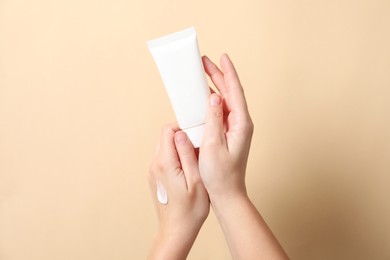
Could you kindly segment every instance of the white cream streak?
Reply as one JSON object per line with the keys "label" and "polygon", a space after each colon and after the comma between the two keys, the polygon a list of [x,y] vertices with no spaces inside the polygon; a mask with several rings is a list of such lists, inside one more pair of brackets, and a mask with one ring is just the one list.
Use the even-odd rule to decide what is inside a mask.
{"label": "white cream streak", "polygon": [[168,199],[167,192],[164,186],[165,185],[162,185],[158,180],[157,183],[157,196],[158,200],[161,204],[165,204],[164,205],[168,203]]}

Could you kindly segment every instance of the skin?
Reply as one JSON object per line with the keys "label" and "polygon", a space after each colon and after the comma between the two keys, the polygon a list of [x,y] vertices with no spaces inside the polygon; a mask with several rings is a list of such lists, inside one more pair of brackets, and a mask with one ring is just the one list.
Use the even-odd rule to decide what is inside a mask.
{"label": "skin", "polygon": [[[150,169],[149,180],[159,220],[159,231],[148,259],[185,259],[199,231],[209,212],[209,205],[211,205],[223,231],[233,259],[288,259],[288,257],[247,195],[245,180],[246,167],[254,128],[253,123],[249,114],[244,92],[233,64],[225,53],[220,60],[221,70],[205,55],[202,59],[205,70],[219,92],[210,94],[208,112],[206,118],[205,131],[198,157],[186,135],[174,125],[164,127],[161,137],[160,144]],[[167,191],[168,197],[168,202],[165,206],[156,200],[156,182],[163,184]]]}
{"label": "skin", "polygon": [[[197,158],[194,148],[184,132],[180,131],[176,124],[171,124],[163,127],[160,141],[156,151],[155,157],[150,167],[149,174],[149,182],[153,199],[159,222],[159,229],[153,246],[148,259],[157,259],[161,260],[168,259],[186,259],[201,227],[208,215],[210,207],[208,195],[203,184],[200,176]],[[164,205],[157,201],[157,182],[161,185],[165,187],[168,195],[168,203]]]}

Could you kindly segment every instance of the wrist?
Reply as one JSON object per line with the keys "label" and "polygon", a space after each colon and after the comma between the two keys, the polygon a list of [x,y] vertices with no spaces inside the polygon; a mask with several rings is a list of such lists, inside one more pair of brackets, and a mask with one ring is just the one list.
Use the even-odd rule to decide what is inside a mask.
{"label": "wrist", "polygon": [[218,177],[211,180],[206,180],[205,185],[206,189],[208,193],[211,204],[219,203],[223,203],[232,199],[238,198],[247,197],[247,193],[245,181],[245,172],[226,172]]}
{"label": "wrist", "polygon": [[200,228],[192,227],[181,228],[178,226],[174,228],[160,228],[156,236],[154,244],[151,252],[148,259],[151,260],[155,259],[162,260],[179,260],[186,259],[187,256],[199,232]]}
{"label": "wrist", "polygon": [[166,241],[171,241],[177,243],[177,242],[181,243],[185,243],[188,241],[192,241],[190,240],[195,239],[200,230],[201,226],[202,225],[181,225],[177,224],[179,225],[160,227],[160,228],[157,234],[157,237]]}
{"label": "wrist", "polygon": [[251,202],[247,193],[245,188],[245,190],[243,190],[232,192],[224,192],[226,193],[210,196],[210,203],[217,217],[227,211],[233,210],[238,207],[237,206],[249,203],[251,203]]}

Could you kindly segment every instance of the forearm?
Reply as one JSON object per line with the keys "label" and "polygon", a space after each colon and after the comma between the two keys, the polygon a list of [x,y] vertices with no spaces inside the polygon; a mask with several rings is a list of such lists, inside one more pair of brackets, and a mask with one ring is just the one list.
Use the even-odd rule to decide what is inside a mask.
{"label": "forearm", "polygon": [[224,233],[233,258],[234,259],[289,259],[265,222],[247,195],[244,193],[240,195],[215,199],[211,197],[211,203],[218,220]]}

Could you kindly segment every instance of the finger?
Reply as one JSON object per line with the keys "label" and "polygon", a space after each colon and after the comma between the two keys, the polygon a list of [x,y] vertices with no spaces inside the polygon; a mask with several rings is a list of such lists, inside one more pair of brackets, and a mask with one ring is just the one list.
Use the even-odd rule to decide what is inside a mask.
{"label": "finger", "polygon": [[177,152],[179,156],[181,164],[182,169],[184,172],[185,177],[187,182],[187,186],[189,190],[200,180],[199,172],[198,167],[198,163],[196,155],[194,148],[192,144],[189,140],[185,132],[183,131],[179,131],[175,133],[175,141]]}
{"label": "finger", "polygon": [[224,129],[223,122],[223,114],[222,97],[217,94],[211,94],[209,98],[209,104],[205,122],[205,130],[203,138],[201,147],[207,145],[211,143],[221,145],[225,143]]}
{"label": "finger", "polygon": [[208,76],[209,76],[213,83],[221,94],[225,93],[224,92],[225,86],[225,81],[224,76],[220,69],[206,56],[203,56],[202,59],[205,70]]}
{"label": "finger", "polygon": [[224,75],[225,86],[225,90],[226,94],[224,97],[226,101],[226,105],[227,105],[230,111],[239,112],[243,112],[247,113],[248,112],[246,100],[244,94],[244,92],[235,68],[233,64],[226,53],[221,56],[220,62],[222,70]]}
{"label": "finger", "polygon": [[179,130],[179,126],[175,123],[171,123],[173,124],[168,124],[162,127],[161,134],[157,155],[159,159],[165,162],[171,162],[176,160],[177,161],[178,160],[177,153],[175,147],[174,140],[174,136],[175,132]]}
{"label": "finger", "polygon": [[160,145],[157,156],[157,161],[159,161],[162,166],[169,172],[174,172],[180,168],[180,163],[179,158],[177,155],[175,144],[174,140],[175,132],[179,130],[179,126],[175,123],[173,124],[168,124],[163,127],[161,131]]}

